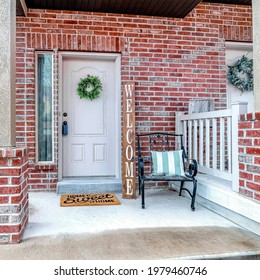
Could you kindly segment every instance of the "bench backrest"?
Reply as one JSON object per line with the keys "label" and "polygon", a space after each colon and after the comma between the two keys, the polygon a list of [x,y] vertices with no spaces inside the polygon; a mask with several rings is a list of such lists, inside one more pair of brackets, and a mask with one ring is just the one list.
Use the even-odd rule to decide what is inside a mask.
{"label": "bench backrest", "polygon": [[161,151],[182,150],[183,152],[183,162],[184,164],[184,159],[187,158],[186,152],[183,143],[183,135],[179,134],[168,133],[162,132],[155,132],[151,133],[137,134],[138,140],[138,158],[141,158],[143,152],[148,150],[149,151],[149,155],[146,159],[146,161],[150,162],[151,166],[151,171],[152,169],[151,151]]}

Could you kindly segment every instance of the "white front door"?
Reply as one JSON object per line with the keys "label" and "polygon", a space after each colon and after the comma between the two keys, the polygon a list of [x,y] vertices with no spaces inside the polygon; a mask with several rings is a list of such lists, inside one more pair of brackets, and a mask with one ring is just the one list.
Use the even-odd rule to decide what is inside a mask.
{"label": "white front door", "polygon": [[[116,130],[118,126],[116,113],[117,111],[117,92],[115,88],[115,60],[102,60],[93,58],[75,57],[65,57],[62,61],[62,77],[63,81],[62,85],[63,89],[62,93],[63,95],[62,122],[66,121],[68,125],[68,134],[62,136],[63,148],[63,176],[116,176],[116,157],[118,157],[117,148]],[[80,78],[86,78],[88,74],[98,76],[102,83],[103,89],[100,98],[93,100],[80,99],[77,93],[77,88]]]}

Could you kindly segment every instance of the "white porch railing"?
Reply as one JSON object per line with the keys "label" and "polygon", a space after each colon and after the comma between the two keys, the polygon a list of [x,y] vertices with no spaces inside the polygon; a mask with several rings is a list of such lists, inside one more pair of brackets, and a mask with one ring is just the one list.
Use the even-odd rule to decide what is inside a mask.
{"label": "white porch railing", "polygon": [[247,113],[247,103],[242,102],[232,104],[230,109],[199,113],[189,114],[185,115],[183,112],[176,112],[176,133],[183,134],[184,146],[187,152],[189,158],[195,158],[198,162],[198,171],[204,173],[222,178],[227,180],[232,181],[232,189],[238,193],[239,187],[238,149],[238,115]]}

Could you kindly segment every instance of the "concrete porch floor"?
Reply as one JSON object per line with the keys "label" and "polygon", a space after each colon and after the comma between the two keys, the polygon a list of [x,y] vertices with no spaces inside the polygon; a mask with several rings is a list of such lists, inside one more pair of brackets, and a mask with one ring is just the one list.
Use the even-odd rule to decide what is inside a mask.
{"label": "concrete porch floor", "polygon": [[146,210],[140,208],[140,196],[135,200],[122,199],[120,192],[116,194],[122,205],[110,206],[70,207],[60,207],[60,196],[55,193],[34,192],[30,193],[30,214],[29,223],[26,229],[23,240],[20,244],[2,245],[0,252],[0,259],[100,259],[229,259],[260,259],[260,236],[246,230],[197,203],[195,212],[190,211],[190,200],[185,197],[180,197],[174,190],[157,188],[146,190]]}

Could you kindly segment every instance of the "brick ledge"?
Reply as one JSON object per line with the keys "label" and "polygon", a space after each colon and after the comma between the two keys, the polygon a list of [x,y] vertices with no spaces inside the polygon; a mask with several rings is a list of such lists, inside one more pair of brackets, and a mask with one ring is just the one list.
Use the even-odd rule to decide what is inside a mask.
{"label": "brick ledge", "polygon": [[254,112],[256,113],[251,113],[240,115],[240,116],[239,120],[242,121],[253,121],[260,120],[260,112]]}
{"label": "brick ledge", "polygon": [[10,158],[25,157],[29,152],[29,148],[27,147],[0,147],[0,159],[3,158]]}

